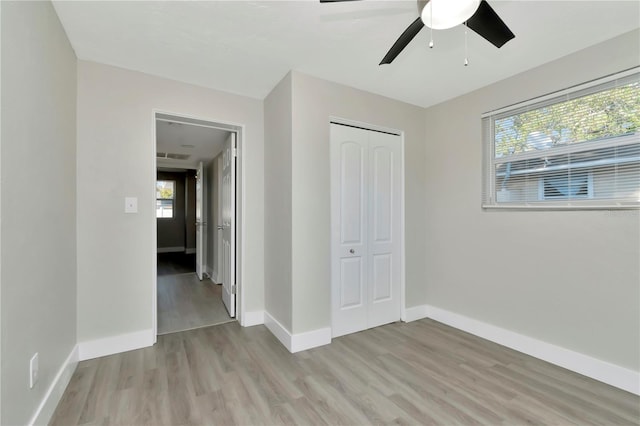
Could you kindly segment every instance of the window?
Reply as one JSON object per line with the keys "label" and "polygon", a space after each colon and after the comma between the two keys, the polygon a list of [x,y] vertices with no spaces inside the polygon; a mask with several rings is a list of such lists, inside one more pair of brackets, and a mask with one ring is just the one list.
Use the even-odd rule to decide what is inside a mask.
{"label": "window", "polygon": [[640,72],[635,69],[483,115],[483,135],[485,150],[485,173],[483,199],[483,207],[534,208],[640,208]]}
{"label": "window", "polygon": [[175,181],[158,180],[156,184],[156,218],[173,218],[174,211],[175,189]]}

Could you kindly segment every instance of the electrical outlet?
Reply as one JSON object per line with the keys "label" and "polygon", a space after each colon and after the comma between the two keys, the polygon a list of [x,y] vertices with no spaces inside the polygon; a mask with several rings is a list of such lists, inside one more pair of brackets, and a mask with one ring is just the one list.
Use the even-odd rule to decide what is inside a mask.
{"label": "electrical outlet", "polygon": [[30,360],[30,383],[29,381],[30,388],[33,388],[37,382],[38,378],[39,368],[39,364],[38,353],[35,353]]}
{"label": "electrical outlet", "polygon": [[137,203],[138,200],[137,197],[125,197],[125,213],[137,213],[138,210]]}

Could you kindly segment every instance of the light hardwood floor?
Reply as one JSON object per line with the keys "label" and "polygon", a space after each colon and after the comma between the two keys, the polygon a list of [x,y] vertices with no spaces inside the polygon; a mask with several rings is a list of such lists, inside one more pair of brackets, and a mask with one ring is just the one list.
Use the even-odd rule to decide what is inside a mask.
{"label": "light hardwood floor", "polygon": [[327,424],[362,425],[366,424],[511,425],[538,424],[569,425],[621,425],[640,424],[640,399],[636,396],[429,320],[421,320],[409,324],[397,323],[334,339],[330,345],[295,354],[289,354],[264,326],[242,328],[236,323],[161,336],[156,346],[80,363],[52,419],[52,425],[101,424],[185,425],[190,424],[226,425]]}
{"label": "light hardwood floor", "polygon": [[183,274],[158,276],[157,280],[158,320],[158,334],[164,334],[206,326],[221,324],[234,320],[229,315],[222,301],[221,286],[213,283],[207,279],[200,281],[194,272]]}

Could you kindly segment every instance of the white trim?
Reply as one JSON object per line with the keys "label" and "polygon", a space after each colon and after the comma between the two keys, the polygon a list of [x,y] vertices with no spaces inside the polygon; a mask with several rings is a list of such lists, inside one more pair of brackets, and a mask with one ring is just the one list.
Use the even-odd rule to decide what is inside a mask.
{"label": "white trim", "polygon": [[294,334],[292,335],[290,352],[294,353],[330,344],[332,339],[332,328],[327,327],[302,333]]}
{"label": "white trim", "polygon": [[196,248],[187,248],[183,251],[185,251],[185,254],[192,254],[196,253]]}
{"label": "white trim", "polygon": [[[153,174],[149,177],[153,183],[149,186],[153,189],[152,211],[155,212],[156,196],[155,183],[157,179],[156,119],[168,119],[166,116],[171,116],[172,122],[176,118],[181,118],[184,123],[214,128],[236,133],[237,158],[239,159],[236,172],[240,182],[236,178],[236,215],[239,219],[240,226],[236,233],[236,266],[237,270],[236,277],[237,294],[236,301],[236,318],[241,320],[244,315],[245,299],[245,293],[242,281],[246,267],[243,261],[245,252],[245,231],[246,227],[245,202],[246,187],[245,164],[245,125],[217,119],[198,117],[187,114],[152,108],[151,113],[151,153]],[[152,317],[153,343],[157,342],[157,256],[152,256],[152,275],[151,286],[152,290],[151,307]],[[153,242],[152,252],[157,253],[157,222],[154,212],[153,219],[148,225],[152,227]],[[165,117],[157,117],[158,114]]]}
{"label": "white trim", "polygon": [[211,274],[210,276],[212,281],[216,283],[216,284],[220,284],[221,282],[219,278],[221,278],[220,277],[217,271],[213,270],[213,268],[211,268]]}
{"label": "white trim", "polygon": [[180,247],[177,246],[173,247],[158,247],[156,250],[157,253],[164,253],[181,252],[185,252],[185,248],[184,246]]}
{"label": "white trim", "polygon": [[265,322],[265,311],[247,311],[241,320],[241,326],[247,327],[264,324]]}
{"label": "white trim", "polygon": [[152,346],[155,342],[155,329],[148,329],[135,332],[83,342],[78,343],[79,351],[79,360],[81,361],[95,358]]}
{"label": "white trim", "polygon": [[426,313],[426,317],[515,350],[594,379],[640,396],[640,373],[608,362],[543,341],[477,320],[462,315],[429,305],[424,305],[414,308],[417,315]]}
{"label": "white trim", "polygon": [[34,425],[47,425],[51,418],[70,381],[72,376],[75,371],[79,361],[79,348],[76,344],[61,366],[44,396],[28,423],[29,426]]}
{"label": "white trim", "polygon": [[415,307],[405,308],[405,318],[402,320],[405,322],[409,322],[429,317],[428,316],[428,305],[420,305]]}
{"label": "white trim", "polygon": [[267,312],[265,310],[264,315],[264,324],[279,341],[291,352],[291,346],[292,336],[290,332],[281,324]]}
{"label": "white trim", "polygon": [[264,324],[279,341],[286,347],[289,352],[294,353],[310,349],[332,343],[331,342],[332,333],[331,328],[328,327],[297,334],[292,334],[281,324],[266,311],[264,313]]}
{"label": "white trim", "polygon": [[401,266],[400,277],[400,320],[404,322],[407,316],[406,309],[406,239],[405,216],[406,201],[405,192],[405,175],[406,171],[405,156],[405,135],[404,131],[400,131],[401,145],[401,165],[402,169],[401,178],[401,195],[400,218],[401,237],[400,246],[400,262]]}

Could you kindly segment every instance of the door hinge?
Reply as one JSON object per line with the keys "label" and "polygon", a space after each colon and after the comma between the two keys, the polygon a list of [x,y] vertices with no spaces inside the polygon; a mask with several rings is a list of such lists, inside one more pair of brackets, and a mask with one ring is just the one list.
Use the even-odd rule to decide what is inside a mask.
{"label": "door hinge", "polygon": [[235,284],[231,286],[231,294],[235,295],[236,293],[237,287]]}
{"label": "door hinge", "polygon": [[233,157],[237,157],[238,155],[238,151],[236,147],[232,147],[232,155]]}

